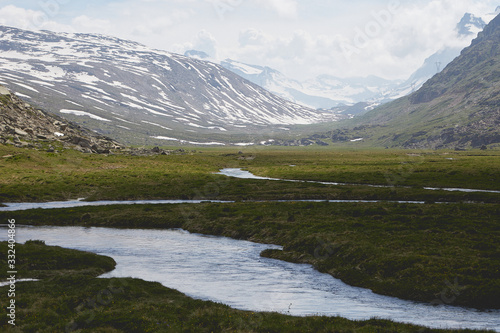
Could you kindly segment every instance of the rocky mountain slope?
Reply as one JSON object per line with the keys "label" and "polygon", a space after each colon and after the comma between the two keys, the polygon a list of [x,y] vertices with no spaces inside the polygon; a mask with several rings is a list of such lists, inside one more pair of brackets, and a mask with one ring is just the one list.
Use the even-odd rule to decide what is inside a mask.
{"label": "rocky mountain slope", "polygon": [[413,148],[462,148],[500,145],[500,14],[490,22],[472,43],[470,47],[463,50],[460,56],[453,61],[440,73],[436,75],[424,84],[421,89],[406,97],[380,107],[353,121],[348,128],[330,133],[331,137],[336,141],[359,138],[381,145],[392,147],[399,146]]}
{"label": "rocky mountain slope", "polygon": [[276,96],[216,64],[148,48],[138,43],[99,35],[56,33],[45,31],[35,32],[0,26],[0,83],[16,90],[21,97],[52,113],[61,114],[73,121],[128,144],[146,144],[153,145],[184,142],[205,144],[207,139],[219,138],[232,133],[258,133],[274,126],[273,131],[284,131],[283,126],[294,124],[308,124],[336,120],[336,115],[330,111],[322,113],[290,102]]}
{"label": "rocky mountain slope", "polygon": [[0,144],[10,144],[19,147],[28,147],[48,150],[50,152],[54,152],[58,149],[62,148],[73,149],[88,153],[109,153],[113,151],[118,151],[124,148],[121,144],[109,138],[97,134],[87,130],[73,123],[67,121],[59,117],[51,115],[23,101],[5,87],[0,86]]}

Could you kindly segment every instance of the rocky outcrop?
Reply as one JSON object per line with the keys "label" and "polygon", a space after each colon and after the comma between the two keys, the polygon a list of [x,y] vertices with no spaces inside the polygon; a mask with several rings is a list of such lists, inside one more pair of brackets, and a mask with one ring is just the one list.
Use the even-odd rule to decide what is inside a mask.
{"label": "rocky outcrop", "polygon": [[0,144],[10,144],[19,147],[28,147],[46,150],[50,152],[55,152],[59,149],[75,149],[85,153],[93,153],[106,154],[122,150],[124,146],[109,138],[90,131],[56,116],[48,114],[42,110],[38,109],[23,101],[5,87],[0,86]]}

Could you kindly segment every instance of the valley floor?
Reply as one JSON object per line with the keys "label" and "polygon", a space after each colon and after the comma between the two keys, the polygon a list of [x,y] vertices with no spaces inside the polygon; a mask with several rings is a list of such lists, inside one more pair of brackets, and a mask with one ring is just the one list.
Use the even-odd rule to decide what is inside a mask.
{"label": "valley floor", "polygon": [[[369,288],[378,293],[431,303],[439,298],[449,281],[456,281],[460,287],[449,304],[483,308],[500,308],[500,193],[429,191],[425,187],[500,190],[500,151],[396,151],[388,150],[360,151],[295,148],[250,148],[240,152],[228,149],[212,149],[167,156],[138,157],[115,155],[86,155],[71,151],[55,154],[0,146],[0,202],[36,202],[82,198],[89,200],[177,199],[234,200],[233,203],[207,203],[196,205],[154,205],[91,207],[15,212],[0,212],[0,220],[15,219],[21,224],[101,226],[127,228],[182,228],[188,231],[283,245],[284,252],[267,251],[262,255],[294,262],[308,263],[352,285]],[[381,321],[355,323],[336,318],[293,318],[275,314],[249,314],[209,303],[191,300],[157,285],[128,279],[130,292],[116,297],[116,304],[97,310],[101,331],[129,330],[137,323],[136,331],[154,330],[156,323],[166,331],[168,322],[179,324],[187,319],[194,326],[175,326],[174,331],[289,331],[286,327],[299,331],[319,331],[313,327],[321,327],[326,331],[424,332],[418,328]],[[59,328],[68,320],[74,320],[76,304],[106,286],[110,281],[92,279],[84,283],[68,278],[57,290],[49,281],[26,284],[28,293],[43,293],[42,299],[55,307],[48,319],[63,313]],[[279,178],[362,184],[391,185],[381,188],[358,185],[345,186],[231,178],[216,174],[221,168],[247,168],[259,176]],[[277,202],[296,199],[341,200],[413,200],[427,202],[420,205],[388,202],[368,203]],[[48,325],[45,318],[38,323],[32,316],[45,311],[26,300],[33,313],[24,317],[36,331]],[[127,309],[132,315],[123,318],[112,314]],[[160,312],[165,306],[173,318],[165,319]],[[138,307],[149,309],[150,314],[143,316]],[[259,326],[252,326],[255,318]],[[69,288],[76,283],[80,288]]]}

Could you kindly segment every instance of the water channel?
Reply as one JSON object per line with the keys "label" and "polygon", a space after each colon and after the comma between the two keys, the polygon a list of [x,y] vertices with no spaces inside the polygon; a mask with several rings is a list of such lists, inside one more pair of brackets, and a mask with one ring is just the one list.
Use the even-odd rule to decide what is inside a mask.
{"label": "water channel", "polygon": [[[236,168],[227,168],[220,170],[218,174],[241,179],[271,180],[280,181],[310,183],[322,184],[326,185],[347,186],[351,186],[355,185],[372,187],[385,188],[391,188],[394,186],[386,185],[360,184],[343,183],[333,182],[316,181],[300,180],[296,180],[273,178],[257,176],[248,171],[242,169]],[[490,190],[473,189],[455,188],[443,188],[425,187],[422,189],[436,191],[441,190],[445,191],[475,193],[473,192],[488,193],[493,193],[500,194],[500,191]]]}
{"label": "water channel", "polygon": [[[259,244],[225,238],[193,234],[180,230],[153,230],[65,227],[45,227],[17,226],[17,242],[33,239],[43,240],[48,244],[92,252],[113,257],[117,263],[117,269],[101,277],[130,277],[159,282],[166,286],[180,291],[194,298],[224,303],[238,309],[256,311],[274,311],[298,316],[317,315],[340,316],[351,319],[360,320],[375,317],[439,328],[471,328],[492,329],[500,332],[500,310],[485,311],[449,306],[433,306],[374,294],[369,290],[349,286],[329,275],[317,272],[309,265],[301,265],[260,257],[260,253],[265,249],[280,249],[280,246]],[[7,233],[4,229],[0,234],[0,240],[7,240]]]}

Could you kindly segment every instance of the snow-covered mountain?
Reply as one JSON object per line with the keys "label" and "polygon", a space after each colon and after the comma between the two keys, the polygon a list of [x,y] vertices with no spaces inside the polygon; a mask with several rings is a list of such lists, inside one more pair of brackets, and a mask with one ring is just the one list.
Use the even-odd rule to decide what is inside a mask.
{"label": "snow-covered mountain", "polygon": [[321,75],[314,79],[303,82],[291,79],[275,69],[242,63],[231,59],[227,59],[221,62],[222,66],[258,85],[290,101],[314,108],[321,109],[328,109],[341,104],[354,104],[360,101],[367,101],[375,99],[379,95],[387,93],[395,89],[400,82],[387,80],[375,76],[371,76],[364,78],[349,78],[345,79],[327,75]]}
{"label": "snow-covered mountain", "polygon": [[100,35],[57,33],[46,31],[29,31],[0,26],[0,82],[18,92],[20,96],[51,112],[60,114],[91,129],[129,143],[155,144],[159,141],[203,140],[209,134],[250,133],[274,125],[308,124],[334,120],[336,116],[332,113],[321,113],[282,99],[216,64],[162,51],[150,49],[138,43]]}
{"label": "snow-covered mountain", "polygon": [[[320,76],[312,80],[301,82],[287,77],[282,73],[272,68],[242,63],[234,60],[227,59],[221,62],[222,66],[258,85],[290,101],[314,108],[321,109],[329,109],[338,107],[346,109],[358,103],[367,103],[371,105],[378,105],[407,95],[412,92],[417,90],[429,79],[443,69],[460,54],[462,47],[446,48],[438,51],[425,60],[423,65],[405,81],[401,80],[387,80],[373,76],[362,78],[341,78],[325,75]],[[470,42],[483,28],[486,24],[482,18],[477,17],[467,12],[457,25],[456,30],[459,37]],[[188,56],[199,57],[198,53],[193,53],[193,55],[187,54]],[[500,7],[496,10],[500,11]]]}

